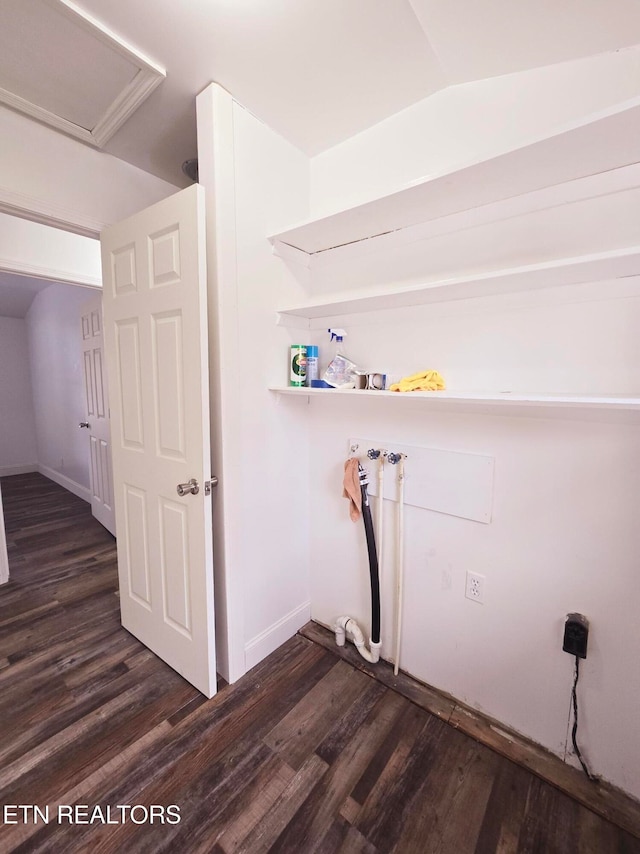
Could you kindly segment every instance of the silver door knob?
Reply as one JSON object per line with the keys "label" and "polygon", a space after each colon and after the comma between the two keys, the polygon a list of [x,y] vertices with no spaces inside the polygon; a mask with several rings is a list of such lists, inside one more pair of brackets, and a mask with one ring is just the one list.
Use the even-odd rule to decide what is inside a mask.
{"label": "silver door knob", "polygon": [[83,421],[84,422],[80,422],[78,426],[81,428],[90,428],[90,426],[89,422]]}
{"label": "silver door knob", "polygon": [[180,496],[184,496],[188,494],[196,495],[199,491],[199,486],[198,482],[195,478],[191,478],[187,483],[182,483],[177,485],[177,491]]}

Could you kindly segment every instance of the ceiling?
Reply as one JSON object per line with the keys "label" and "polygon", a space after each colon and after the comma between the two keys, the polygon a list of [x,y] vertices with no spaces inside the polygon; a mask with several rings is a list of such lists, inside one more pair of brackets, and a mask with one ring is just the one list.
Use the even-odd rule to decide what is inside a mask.
{"label": "ceiling", "polygon": [[[313,155],[447,86],[557,63],[640,43],[640,3],[636,0],[450,0],[177,0],[78,0],[77,8],[100,24],[99,48],[84,34],[76,39],[66,24],[55,31],[42,16],[40,7],[74,16],[71,0],[2,0],[0,27],[0,87],[20,89],[29,98],[44,90],[49,112],[66,111],[73,121],[100,123],[116,91],[126,92],[141,70],[151,75],[132,112],[115,128],[106,121],[110,135],[100,143],[106,151],[181,187],[188,181],[179,169],[183,161],[196,156],[195,96],[213,80],[228,90],[239,102],[306,153]],[[104,49],[125,42],[125,53]]]}

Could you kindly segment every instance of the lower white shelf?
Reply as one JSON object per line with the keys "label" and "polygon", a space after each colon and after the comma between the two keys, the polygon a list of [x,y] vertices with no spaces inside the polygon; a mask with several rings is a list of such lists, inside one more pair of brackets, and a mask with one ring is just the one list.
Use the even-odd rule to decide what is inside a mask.
{"label": "lower white shelf", "polygon": [[302,397],[330,397],[349,396],[363,398],[375,398],[427,405],[452,404],[473,405],[505,408],[528,407],[534,409],[567,409],[587,411],[622,411],[640,413],[640,397],[620,395],[586,395],[498,392],[465,392],[459,391],[407,392],[377,391],[373,390],[305,388],[283,386],[281,387],[270,387],[270,391],[278,394]]}

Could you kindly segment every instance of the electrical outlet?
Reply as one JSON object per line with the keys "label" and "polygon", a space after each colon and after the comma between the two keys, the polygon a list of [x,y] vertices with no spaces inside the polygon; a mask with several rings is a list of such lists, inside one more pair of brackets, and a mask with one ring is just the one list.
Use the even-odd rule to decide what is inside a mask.
{"label": "electrical outlet", "polygon": [[485,576],[480,574],[467,571],[466,578],[465,597],[471,600],[480,603],[484,603],[484,594]]}
{"label": "electrical outlet", "polygon": [[563,651],[583,659],[587,657],[587,648],[589,628],[589,621],[584,615],[577,613],[569,613],[566,618],[563,642]]}

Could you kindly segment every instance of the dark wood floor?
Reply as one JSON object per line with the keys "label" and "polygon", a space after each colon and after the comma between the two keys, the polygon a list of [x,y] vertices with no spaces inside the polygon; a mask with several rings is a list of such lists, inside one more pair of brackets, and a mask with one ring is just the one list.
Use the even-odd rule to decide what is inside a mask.
{"label": "dark wood floor", "polygon": [[[0,825],[0,851],[103,852],[296,852],[440,852],[444,854],[528,852],[574,854],[640,853],[640,842],[551,787],[304,637],[293,638],[236,684],[207,701],[119,626],[114,539],[91,517],[86,504],[37,474],[2,479],[12,578],[0,592],[0,804],[49,806],[49,821]],[[120,821],[119,805],[137,806],[123,823],[62,824],[57,823],[58,805],[80,805],[79,817],[86,821],[97,804],[105,820]],[[160,807],[179,806],[180,824],[159,823]],[[155,804],[155,823],[135,824],[148,814]]]}

